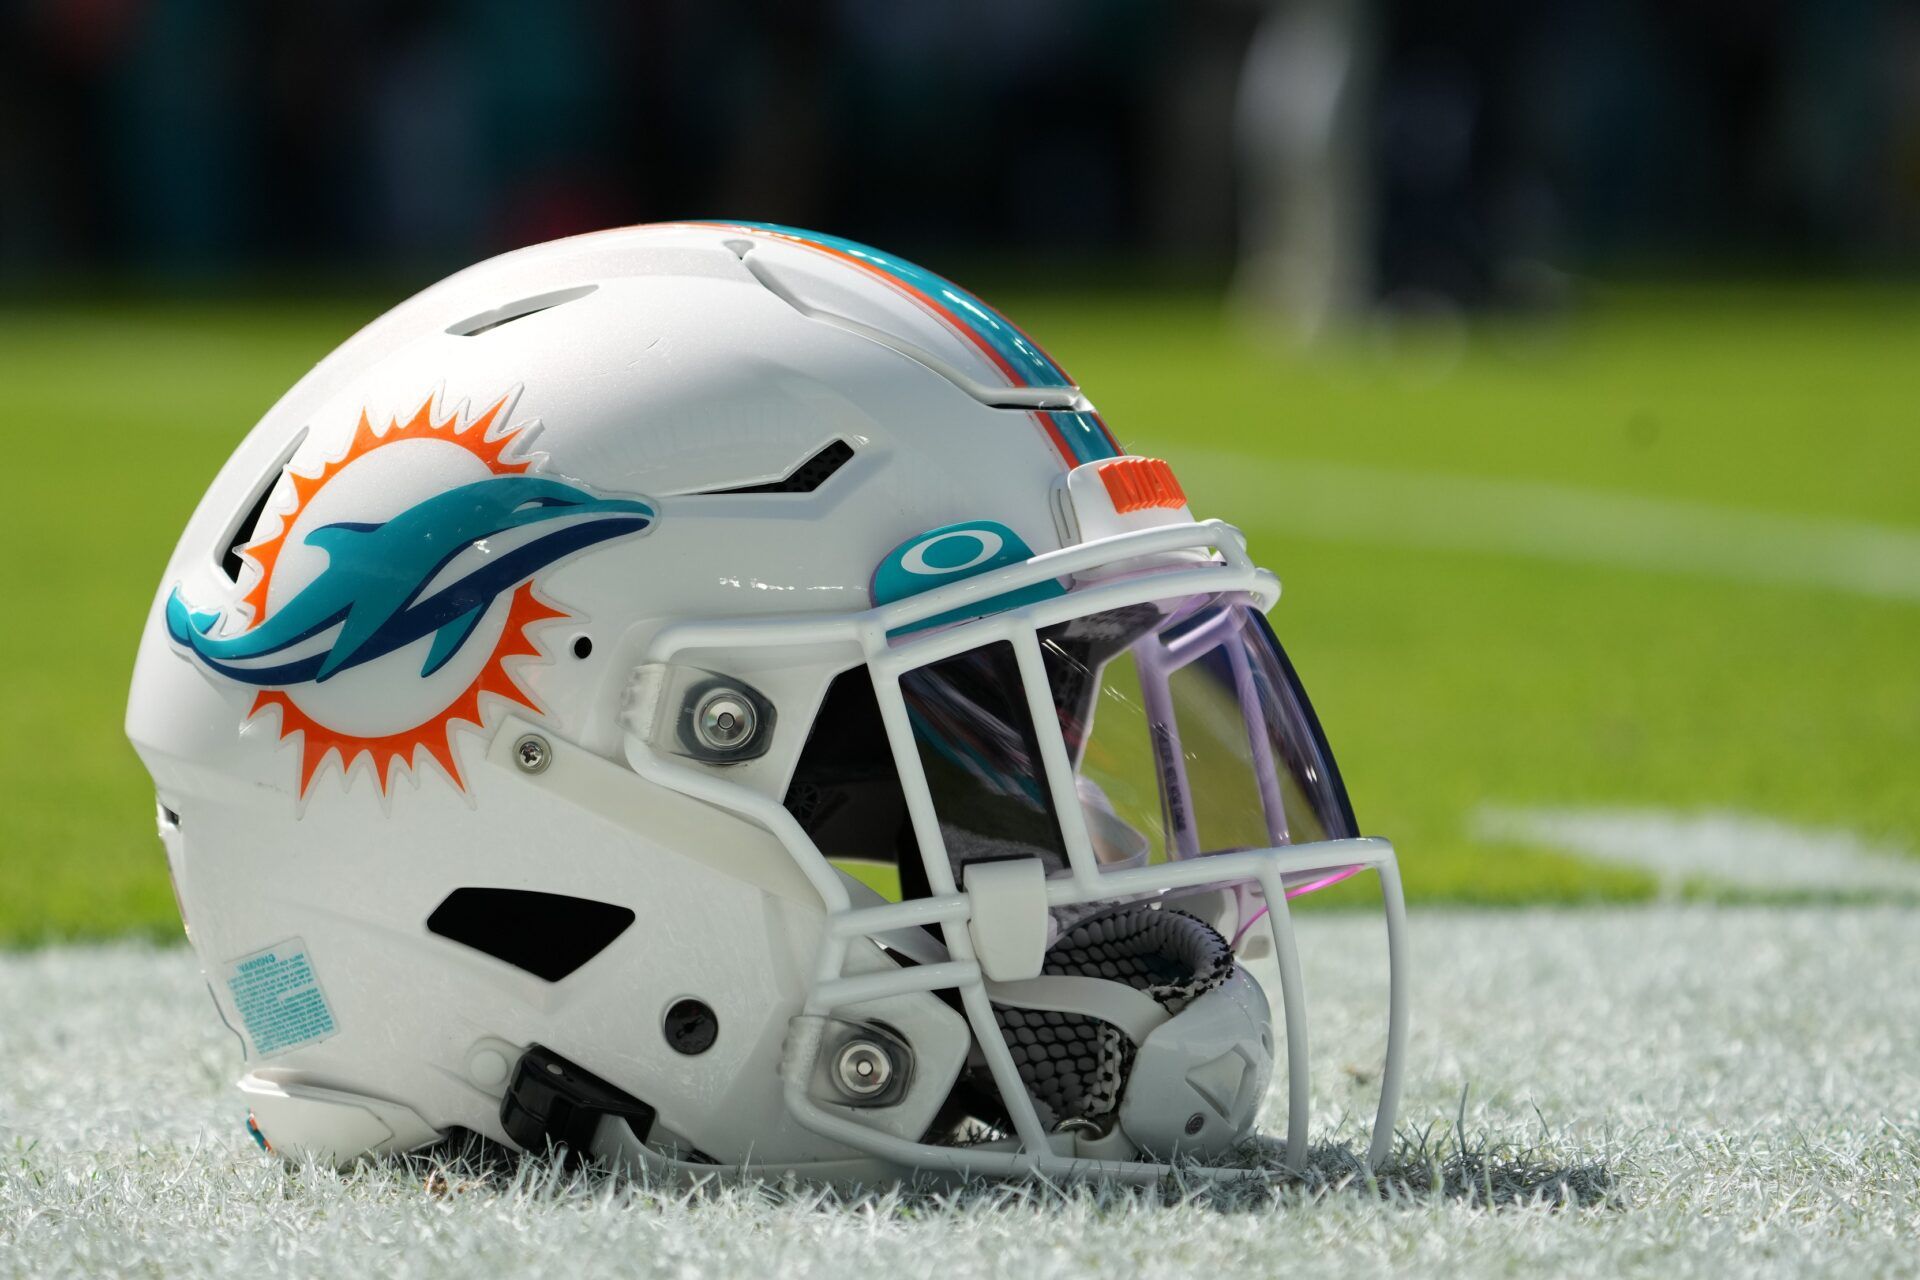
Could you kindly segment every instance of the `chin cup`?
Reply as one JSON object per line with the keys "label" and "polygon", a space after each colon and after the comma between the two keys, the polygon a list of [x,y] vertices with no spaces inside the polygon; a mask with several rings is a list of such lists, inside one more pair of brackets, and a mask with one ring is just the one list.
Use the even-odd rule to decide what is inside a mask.
{"label": "chin cup", "polygon": [[1181,1012],[1154,1029],[1138,1047],[1119,1109],[1119,1127],[1140,1149],[1162,1159],[1184,1156],[1212,1156],[1226,1153],[1252,1130],[1273,1070],[1273,1037],[1267,998],[1253,977],[1238,965],[1225,983],[1191,1001]]}

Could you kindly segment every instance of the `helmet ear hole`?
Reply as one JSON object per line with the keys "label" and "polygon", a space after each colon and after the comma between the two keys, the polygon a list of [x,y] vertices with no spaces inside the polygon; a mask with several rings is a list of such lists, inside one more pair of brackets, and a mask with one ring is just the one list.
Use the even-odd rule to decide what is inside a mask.
{"label": "helmet ear hole", "polygon": [[594,647],[592,639],[585,635],[579,635],[572,641],[571,652],[576,659],[583,660],[589,658],[593,652]]}

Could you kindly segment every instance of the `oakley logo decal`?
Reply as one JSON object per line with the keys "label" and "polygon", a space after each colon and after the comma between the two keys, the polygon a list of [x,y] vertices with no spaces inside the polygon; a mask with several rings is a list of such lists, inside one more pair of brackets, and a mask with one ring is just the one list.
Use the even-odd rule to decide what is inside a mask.
{"label": "oakley logo decal", "polygon": [[[875,571],[871,592],[875,605],[890,604],[953,583],[1030,560],[1035,553],[1019,534],[1002,523],[974,519],[933,529],[906,540],[885,557]],[[966,618],[986,615],[1064,594],[1065,590],[1056,579],[1049,578],[898,629],[909,632]]]}
{"label": "oakley logo decal", "polygon": [[902,569],[917,576],[960,576],[995,558],[1006,545],[1005,538],[993,529],[960,528],[936,534],[906,548],[899,563]]}

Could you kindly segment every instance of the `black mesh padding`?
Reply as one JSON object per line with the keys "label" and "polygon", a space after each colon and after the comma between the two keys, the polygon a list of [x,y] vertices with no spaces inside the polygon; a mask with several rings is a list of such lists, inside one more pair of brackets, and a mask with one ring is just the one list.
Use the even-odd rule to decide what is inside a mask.
{"label": "black mesh padding", "polygon": [[[1225,983],[1235,967],[1231,947],[1219,933],[1200,920],[1180,912],[1132,906],[1081,922],[1066,932],[1045,955],[1042,972],[1122,982],[1149,995],[1175,1014],[1193,999]],[[1086,1016],[995,1005],[995,1015],[1021,1077],[1050,1127],[1066,1119],[1100,1120],[1117,1109],[1136,1049],[1116,1027]]]}
{"label": "black mesh padding", "polygon": [[1048,1010],[1033,1010],[996,1006],[995,1015],[1022,1080],[1042,1110],[1042,1118],[1050,1127],[1065,1119],[1094,1119],[1114,1110],[1135,1048],[1111,1026],[1094,1018]]}
{"label": "black mesh padding", "polygon": [[1083,921],[1069,929],[1048,952],[1043,963],[1043,973],[1093,977],[1122,982],[1153,997],[1170,1011],[1177,1012],[1191,999],[1224,983],[1231,975],[1234,963],[1231,947],[1214,928],[1183,912],[1135,907]]}

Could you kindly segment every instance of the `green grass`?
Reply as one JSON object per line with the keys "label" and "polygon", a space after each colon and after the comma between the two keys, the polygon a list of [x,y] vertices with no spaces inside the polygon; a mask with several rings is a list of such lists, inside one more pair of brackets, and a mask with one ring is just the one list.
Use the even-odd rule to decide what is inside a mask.
{"label": "green grass", "polygon": [[[1537,851],[1475,845],[1463,820],[1481,802],[1730,808],[1849,829],[1913,849],[1920,832],[1920,605],[1869,600],[1830,591],[1300,536],[1289,522],[1228,510],[1287,588],[1274,617],[1333,741],[1364,829],[1396,839],[1410,894],[1485,902],[1604,897],[1644,892],[1643,879]],[[1310,363],[1265,353],[1232,336],[1212,305],[1023,306],[1017,313],[1093,393],[1127,447],[1179,459],[1184,448],[1271,458],[1275,506],[1288,502],[1288,462],[1302,461],[1573,486],[1782,514],[1920,527],[1920,412],[1906,368],[1920,349],[1920,296],[1812,288],[1791,290],[1632,291],[1603,297],[1582,321],[1545,330],[1483,327],[1455,354],[1421,342],[1351,350]],[[1191,483],[1197,510],[1207,511],[1206,484]]]}
{"label": "green grass", "polygon": [[[1365,829],[1395,837],[1415,897],[1490,903],[1633,897],[1651,891],[1647,878],[1536,850],[1475,843],[1466,818],[1481,802],[1733,808],[1920,847],[1920,606],[1822,589],[1462,550],[1315,530],[1284,518],[1292,462],[1550,484],[1765,513],[1920,529],[1920,422],[1910,370],[1920,343],[1920,297],[1888,289],[1642,289],[1602,294],[1577,321],[1376,342],[1306,361],[1234,337],[1215,302],[1195,296],[1125,293],[1000,299],[1084,382],[1128,447],[1173,458],[1204,449],[1217,463],[1186,474],[1199,511],[1236,520],[1288,588],[1274,618],[1327,724]],[[0,693],[9,716],[0,783],[0,942],[176,930],[144,774],[119,730],[132,653],[168,547],[221,459],[280,391],[377,308],[371,303],[52,308],[0,312],[0,374],[11,476],[1,583],[14,610],[0,642]],[[1209,489],[1226,492],[1219,455],[1256,459],[1273,478],[1269,508],[1208,504]]]}

